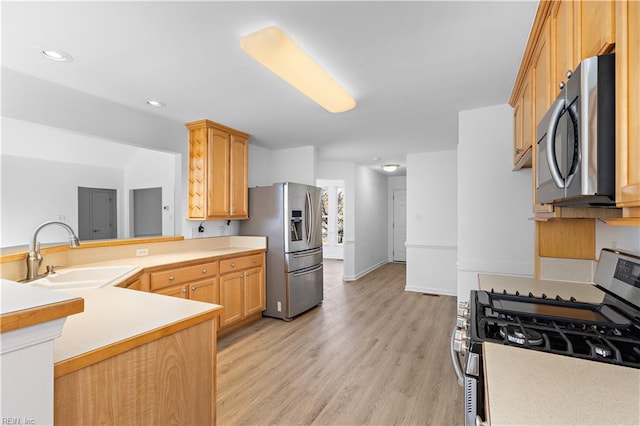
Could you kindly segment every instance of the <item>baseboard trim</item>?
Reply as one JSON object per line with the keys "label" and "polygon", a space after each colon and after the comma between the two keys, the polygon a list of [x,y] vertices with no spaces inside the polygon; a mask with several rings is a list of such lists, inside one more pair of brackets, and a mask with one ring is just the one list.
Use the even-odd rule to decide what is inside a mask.
{"label": "baseboard trim", "polygon": [[386,260],[374,265],[367,269],[353,276],[349,276],[345,275],[342,276],[343,281],[354,281],[364,276],[387,263],[389,262],[387,261]]}
{"label": "baseboard trim", "polygon": [[444,289],[438,288],[423,287],[411,286],[405,286],[405,291],[430,294],[449,296],[457,296],[457,290]]}

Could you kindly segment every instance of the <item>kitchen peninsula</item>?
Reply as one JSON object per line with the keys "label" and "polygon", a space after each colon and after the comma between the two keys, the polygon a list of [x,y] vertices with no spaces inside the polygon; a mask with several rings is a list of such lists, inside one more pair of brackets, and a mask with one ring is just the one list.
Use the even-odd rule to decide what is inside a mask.
{"label": "kitchen peninsula", "polygon": [[[219,316],[225,311],[221,304],[199,302],[200,293],[188,296],[192,286],[184,284],[183,300],[150,289],[154,271],[177,271],[167,279],[178,282],[181,276],[193,279],[193,272],[209,274],[203,281],[211,285],[211,292],[206,295],[217,301],[220,296],[217,285],[218,261],[228,259],[249,259],[259,261],[266,248],[266,239],[262,237],[222,237],[203,239],[162,241],[131,241],[112,246],[106,245],[69,250],[61,248],[45,252],[45,264],[62,264],[67,268],[134,264],[134,269],[106,287],[68,289],[58,292],[23,284],[8,283],[19,291],[39,290],[57,295],[65,295],[66,299],[84,301],[84,312],[67,317],[61,336],[54,343],[53,360],[55,422],[62,424],[108,424],[141,423],[214,424],[216,416],[216,343]],[[23,272],[24,258],[15,254],[3,259],[2,278],[18,280]],[[7,317],[4,308],[10,299],[21,298],[19,294],[6,297],[3,290],[3,320]],[[200,264],[215,265],[209,270],[200,269]],[[141,250],[148,255],[135,256]]]}

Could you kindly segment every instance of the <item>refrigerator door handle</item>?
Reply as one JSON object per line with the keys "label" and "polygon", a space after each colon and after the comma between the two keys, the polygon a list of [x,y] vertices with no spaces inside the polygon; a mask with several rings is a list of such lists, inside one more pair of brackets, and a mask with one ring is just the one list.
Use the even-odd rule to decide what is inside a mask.
{"label": "refrigerator door handle", "polygon": [[315,249],[317,250],[303,252],[301,253],[296,253],[291,256],[294,258],[300,258],[304,257],[318,255],[316,254],[322,253],[322,249]]}
{"label": "refrigerator door handle", "polygon": [[319,265],[312,269],[300,271],[301,272],[294,272],[293,275],[294,276],[296,277],[310,274],[316,272],[324,267],[323,266],[321,263],[320,265]]}
{"label": "refrigerator door handle", "polygon": [[305,208],[306,209],[305,216],[305,227],[307,232],[306,241],[309,246],[311,244],[311,240],[313,229],[313,219],[311,216],[313,213],[313,206],[310,193],[307,189],[306,193],[306,197]]}

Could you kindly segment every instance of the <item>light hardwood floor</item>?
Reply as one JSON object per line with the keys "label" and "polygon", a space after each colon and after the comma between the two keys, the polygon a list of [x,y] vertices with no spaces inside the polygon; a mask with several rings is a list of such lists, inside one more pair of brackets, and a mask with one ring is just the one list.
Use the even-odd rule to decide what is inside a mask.
{"label": "light hardwood floor", "polygon": [[264,318],[247,328],[220,339],[218,345],[217,421],[219,425],[275,424],[279,425],[459,425],[463,423],[463,390],[457,384],[449,356],[449,337],[455,320],[456,302],[454,297],[426,295],[405,291],[405,265],[392,263],[383,266],[357,281],[345,282],[341,281],[342,265],[340,261],[325,260],[325,291],[323,304],[289,322],[276,319]]}

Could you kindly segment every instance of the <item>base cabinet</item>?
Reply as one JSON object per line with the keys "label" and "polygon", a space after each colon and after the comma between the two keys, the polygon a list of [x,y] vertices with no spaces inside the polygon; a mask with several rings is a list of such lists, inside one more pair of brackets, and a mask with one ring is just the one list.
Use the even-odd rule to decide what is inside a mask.
{"label": "base cabinet", "polygon": [[216,423],[216,328],[214,320],[208,320],[73,372],[56,378],[54,384],[54,423],[60,425],[150,425],[154,424],[211,425]]}
{"label": "base cabinet", "polygon": [[222,332],[226,328],[232,329],[237,324],[241,324],[245,321],[260,318],[262,311],[266,309],[264,259],[264,254],[253,255],[226,259],[220,261],[220,304],[224,306],[224,310],[220,318],[220,327]]}

